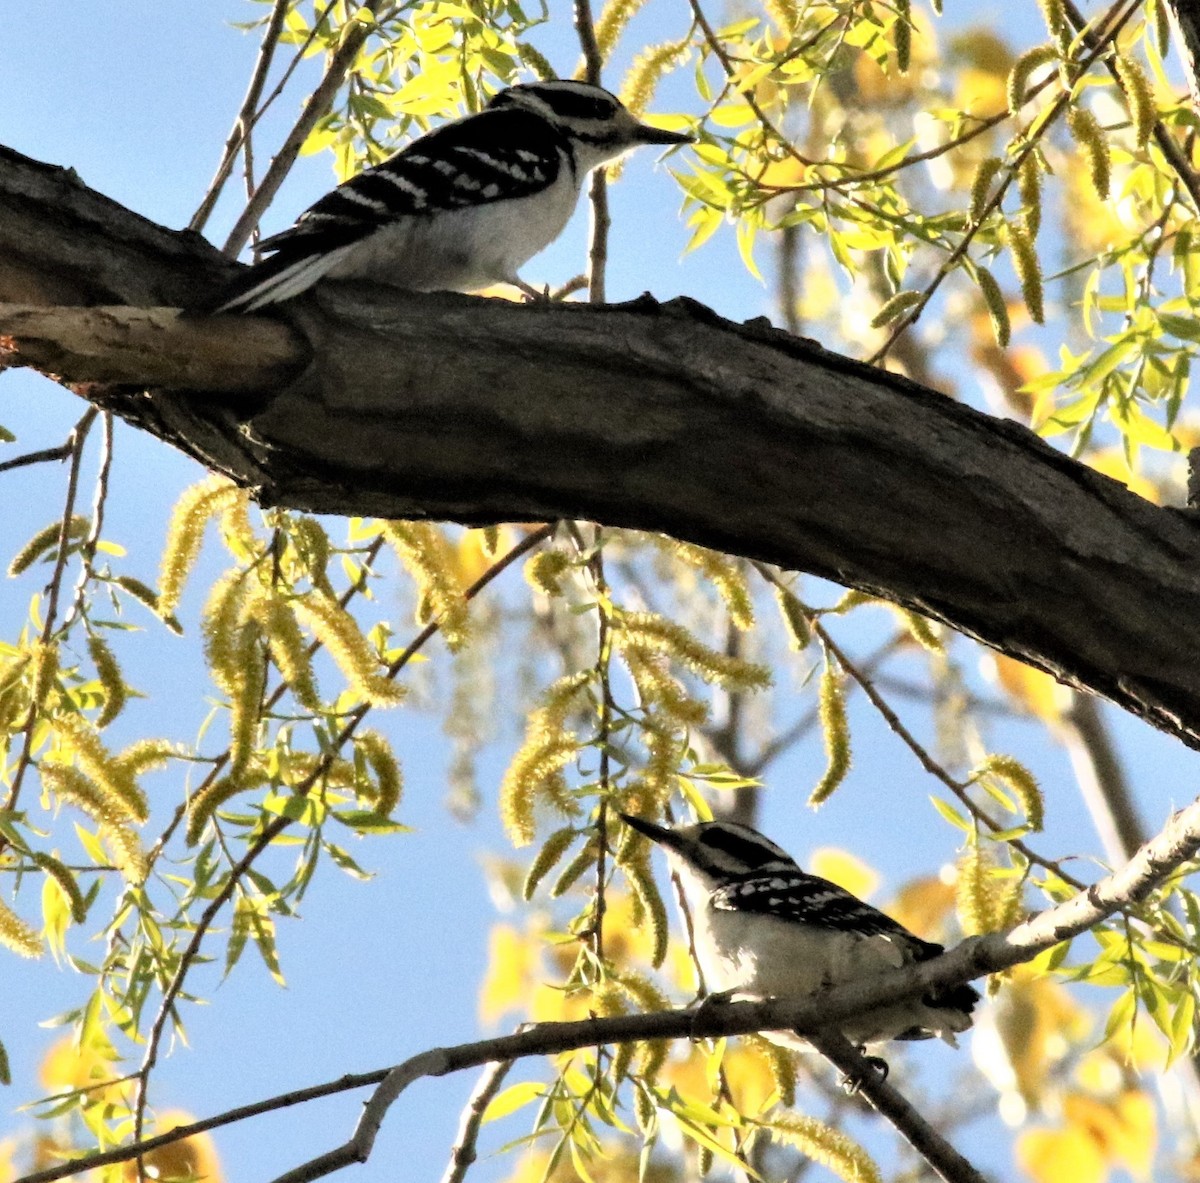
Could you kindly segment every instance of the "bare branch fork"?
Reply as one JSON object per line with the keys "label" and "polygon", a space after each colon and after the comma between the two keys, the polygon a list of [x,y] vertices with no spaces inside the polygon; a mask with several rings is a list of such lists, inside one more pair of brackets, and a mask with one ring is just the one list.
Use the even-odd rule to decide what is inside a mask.
{"label": "bare branch fork", "polygon": [[[743,1034],[766,1030],[790,1029],[815,1033],[836,1062],[845,1050],[821,1033],[851,1017],[892,1003],[1013,967],[1062,942],[1081,935],[1117,911],[1143,899],[1200,850],[1200,798],[1171,817],[1161,832],[1147,843],[1124,866],[1058,906],[1038,914],[1012,930],[969,939],[939,957],[832,989],[813,999],[798,1001],[739,1002],[705,1012],[702,1031],[697,1029],[698,1008],[529,1026],[519,1033],[424,1052],[391,1069],[352,1076],[243,1107],[142,1142],[59,1165],[25,1176],[16,1183],[46,1183],[103,1165],[124,1161],[163,1145],[255,1115],[354,1088],[377,1086],[352,1137],[343,1145],[280,1177],[275,1183],[306,1183],[369,1156],[386,1111],[408,1085],[421,1078],[537,1055],[551,1055],[606,1043]],[[863,1088],[868,1098],[888,1100],[868,1078]],[[904,1120],[880,1106],[891,1121]]]}

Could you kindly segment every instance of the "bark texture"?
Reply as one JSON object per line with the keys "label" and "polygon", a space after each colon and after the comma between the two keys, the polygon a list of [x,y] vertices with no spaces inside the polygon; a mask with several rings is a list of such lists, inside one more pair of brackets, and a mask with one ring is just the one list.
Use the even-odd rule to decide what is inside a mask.
{"label": "bark texture", "polygon": [[[293,302],[276,322],[251,317],[177,322],[164,310],[3,310],[0,329],[11,363],[33,364],[75,383],[169,383],[173,390],[89,385],[80,391],[254,489],[262,502],[321,512],[488,522],[576,517],[665,533],[882,594],[1112,701],[1200,748],[1200,579],[1200,523],[1187,511],[1159,508],[1049,447],[1021,425],[987,416],[903,379],[844,358],[756,321],[738,326],[685,299],[662,305],[648,297],[623,306],[527,305],[451,295],[388,294],[327,283],[317,295]],[[10,154],[0,169],[0,256],[17,262],[0,276],[0,300],[30,304],[165,304],[203,301],[230,273],[231,266],[196,236],[165,231],[87,190],[74,177]]]}

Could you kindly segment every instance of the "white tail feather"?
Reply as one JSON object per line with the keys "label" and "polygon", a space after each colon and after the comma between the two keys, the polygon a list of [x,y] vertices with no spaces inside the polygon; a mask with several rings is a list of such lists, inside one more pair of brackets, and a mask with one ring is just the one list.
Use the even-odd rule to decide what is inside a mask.
{"label": "white tail feather", "polygon": [[266,305],[287,300],[308,289],[339,263],[344,256],[355,244],[351,243],[325,254],[311,256],[304,258],[223,304],[215,310],[216,314],[234,311],[252,312]]}

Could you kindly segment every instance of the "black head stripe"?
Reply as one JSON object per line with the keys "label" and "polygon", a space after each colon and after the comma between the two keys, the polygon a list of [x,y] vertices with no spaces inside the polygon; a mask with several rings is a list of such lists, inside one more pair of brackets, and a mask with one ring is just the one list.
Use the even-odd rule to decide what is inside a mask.
{"label": "black head stripe", "polygon": [[619,99],[601,88],[573,82],[549,82],[518,85],[496,94],[488,106],[496,107],[521,102],[522,96],[529,96],[541,101],[557,116],[570,120],[610,120],[620,106]]}
{"label": "black head stripe", "polygon": [[707,848],[720,851],[732,857],[741,865],[751,869],[779,861],[779,854],[763,844],[762,840],[755,840],[744,836],[727,825],[713,825],[698,835],[698,841]]}

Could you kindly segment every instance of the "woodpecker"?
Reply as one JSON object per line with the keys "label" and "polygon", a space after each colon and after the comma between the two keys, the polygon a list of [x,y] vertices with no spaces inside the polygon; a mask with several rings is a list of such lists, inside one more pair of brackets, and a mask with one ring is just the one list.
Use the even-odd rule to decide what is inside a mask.
{"label": "woodpecker", "polygon": [[[636,816],[621,814],[626,823],[662,847],[680,879],[692,919],[696,954],[711,998],[806,998],[832,987],[938,955],[944,947],[919,938],[891,918],[826,879],[806,873],[785,851],[749,826],[719,821],[668,829]],[[937,1036],[956,1047],[955,1035],[969,1028],[979,993],[967,984],[942,989],[849,1019],[841,1028],[848,1039],[861,1048],[891,1040],[917,1040]],[[767,1032],[767,1038],[787,1046],[811,1051],[805,1040],[786,1032]]]}
{"label": "woodpecker", "polygon": [[585,176],[594,168],[640,145],[680,145],[693,137],[640,123],[609,91],[578,81],[555,80],[511,86],[497,93],[482,111],[448,123],[422,136],[386,160],[344,182],[304,212],[293,226],[259,244],[270,256],[247,270],[217,301],[214,312],[251,312],[296,296],[324,277],[367,280],[416,291],[446,290],[468,292],[504,282],[529,290],[516,274],[521,266],[558,237],[575,209]]}

